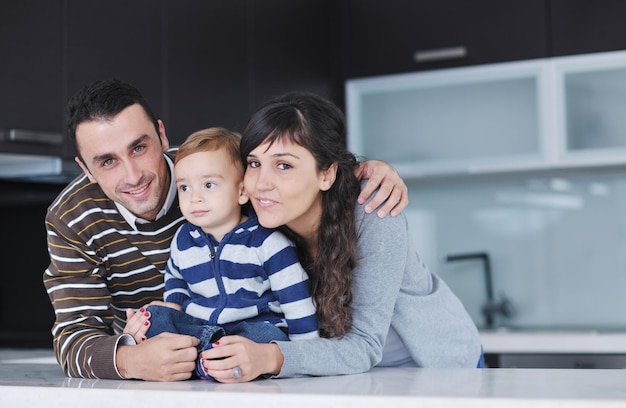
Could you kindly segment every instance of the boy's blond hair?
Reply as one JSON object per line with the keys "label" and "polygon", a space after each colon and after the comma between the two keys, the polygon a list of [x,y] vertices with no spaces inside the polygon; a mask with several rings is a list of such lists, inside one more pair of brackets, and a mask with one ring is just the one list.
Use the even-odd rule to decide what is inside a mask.
{"label": "boy's blond hair", "polygon": [[186,140],[179,147],[174,160],[175,164],[182,159],[194,153],[209,151],[215,151],[222,148],[226,150],[234,164],[238,167],[243,169],[243,165],[239,153],[239,149],[241,137],[240,134],[221,127],[213,127],[197,131],[188,136]]}

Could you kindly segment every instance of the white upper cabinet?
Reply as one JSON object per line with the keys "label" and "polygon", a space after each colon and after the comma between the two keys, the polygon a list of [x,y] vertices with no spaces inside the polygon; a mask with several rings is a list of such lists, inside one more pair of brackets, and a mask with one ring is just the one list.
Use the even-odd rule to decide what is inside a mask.
{"label": "white upper cabinet", "polygon": [[554,58],[555,82],[558,97],[557,102],[558,111],[556,121],[559,126],[560,157],[564,163],[598,165],[615,163],[619,164],[626,163],[626,51]]}
{"label": "white upper cabinet", "polygon": [[381,159],[389,162],[406,178],[454,174],[466,174],[536,170],[584,165],[626,164],[626,52],[606,53],[533,60],[355,79],[346,82],[346,114],[348,122],[348,145],[353,152],[366,159]]}

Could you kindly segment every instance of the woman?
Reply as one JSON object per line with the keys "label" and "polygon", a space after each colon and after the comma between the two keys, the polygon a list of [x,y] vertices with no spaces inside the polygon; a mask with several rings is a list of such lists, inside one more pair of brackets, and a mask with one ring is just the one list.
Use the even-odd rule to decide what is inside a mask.
{"label": "woman", "polygon": [[417,255],[410,241],[405,215],[381,218],[364,212],[362,205],[355,205],[359,191],[359,182],[353,173],[358,161],[345,147],[345,122],[342,112],[330,102],[318,96],[304,93],[290,93],[271,101],[254,114],[244,132],[241,144],[241,156],[246,168],[244,185],[260,222],[264,227],[281,229],[296,242],[301,261],[310,276],[312,295],[316,303],[321,339],[257,344],[237,336],[223,337],[212,350],[201,353],[207,373],[222,382],[249,381],[265,373],[283,377],[349,374],[367,371],[374,366],[457,367],[482,367],[482,352],[478,331],[461,303],[440,278],[430,272]]}

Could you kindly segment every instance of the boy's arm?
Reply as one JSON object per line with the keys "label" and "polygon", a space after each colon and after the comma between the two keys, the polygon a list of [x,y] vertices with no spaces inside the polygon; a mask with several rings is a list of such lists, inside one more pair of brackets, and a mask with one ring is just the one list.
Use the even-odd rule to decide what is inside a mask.
{"label": "boy's arm", "polygon": [[295,248],[289,239],[278,231],[274,231],[263,243],[263,247],[277,249],[271,256],[272,259],[264,263],[267,269],[271,269],[272,265],[279,266],[278,270],[266,270],[269,278],[271,290],[279,302],[288,326],[290,340],[319,338],[316,310],[310,291],[310,284],[307,274],[299,262]]}

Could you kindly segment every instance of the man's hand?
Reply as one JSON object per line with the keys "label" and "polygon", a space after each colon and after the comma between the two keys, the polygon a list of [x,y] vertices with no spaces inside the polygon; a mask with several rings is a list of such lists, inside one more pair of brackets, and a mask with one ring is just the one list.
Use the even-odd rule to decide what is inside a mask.
{"label": "man's hand", "polygon": [[162,333],[152,338],[135,345],[120,345],[117,350],[116,357],[117,368],[123,377],[129,379],[138,379],[154,381],[177,381],[189,379],[196,366],[197,352],[196,347],[199,343],[198,339],[192,336],[167,333]]}
{"label": "man's hand", "polygon": [[371,160],[360,163],[354,173],[360,180],[367,179],[367,183],[361,192],[357,200],[361,204],[367,200],[378,187],[379,191],[365,207],[365,212],[370,213],[378,208],[377,214],[380,218],[384,218],[388,214],[395,216],[402,212],[404,208],[408,205],[408,188],[396,170],[388,164],[384,162],[376,160]]}

